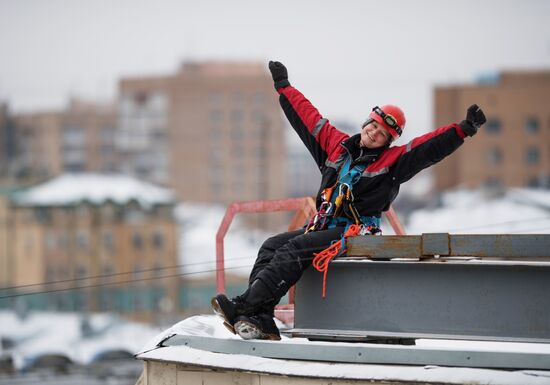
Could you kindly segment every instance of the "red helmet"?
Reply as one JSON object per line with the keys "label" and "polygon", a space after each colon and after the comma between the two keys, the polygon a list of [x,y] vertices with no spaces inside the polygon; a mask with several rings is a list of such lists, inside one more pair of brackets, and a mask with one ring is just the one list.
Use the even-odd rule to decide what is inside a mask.
{"label": "red helmet", "polygon": [[398,138],[402,133],[406,122],[405,116],[402,110],[398,107],[394,105],[385,105],[381,107],[375,106],[370,114],[370,118],[371,118],[384,126],[392,136],[394,140]]}

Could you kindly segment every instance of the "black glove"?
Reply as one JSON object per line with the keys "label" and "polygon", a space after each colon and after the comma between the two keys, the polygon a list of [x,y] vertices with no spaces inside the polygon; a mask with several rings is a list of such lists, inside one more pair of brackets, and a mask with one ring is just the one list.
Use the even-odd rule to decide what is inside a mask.
{"label": "black glove", "polygon": [[273,80],[274,84],[276,90],[282,87],[290,86],[288,79],[288,73],[286,67],[281,63],[277,61],[269,61],[269,69],[272,75]]}
{"label": "black glove", "polygon": [[465,133],[466,135],[471,136],[476,135],[478,128],[486,122],[486,118],[482,110],[477,104],[473,104],[468,108],[467,113],[466,120],[463,120],[459,125]]}

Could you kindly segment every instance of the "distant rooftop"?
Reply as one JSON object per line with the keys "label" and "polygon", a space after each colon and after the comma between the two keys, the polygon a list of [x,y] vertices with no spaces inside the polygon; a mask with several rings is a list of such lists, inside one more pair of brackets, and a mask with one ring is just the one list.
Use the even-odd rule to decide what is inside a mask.
{"label": "distant rooftop", "polygon": [[550,82],[550,69],[530,69],[528,70],[511,70],[498,72],[492,71],[481,73],[478,77],[477,75],[476,83],[480,85],[504,84],[508,85],[519,84],[537,84]]}
{"label": "distant rooftop", "polygon": [[14,194],[11,199],[14,204],[25,206],[68,206],[78,204],[84,201],[99,205],[109,201],[121,205],[136,201],[143,207],[147,208],[159,204],[172,204],[176,202],[175,196],[170,190],[123,175],[85,174],[67,174],[52,179],[46,182]]}
{"label": "distant rooftop", "polygon": [[190,73],[205,76],[250,76],[267,75],[267,67],[265,64],[257,62],[243,62],[221,61],[209,61],[205,62],[184,62],[181,67],[181,73]]}

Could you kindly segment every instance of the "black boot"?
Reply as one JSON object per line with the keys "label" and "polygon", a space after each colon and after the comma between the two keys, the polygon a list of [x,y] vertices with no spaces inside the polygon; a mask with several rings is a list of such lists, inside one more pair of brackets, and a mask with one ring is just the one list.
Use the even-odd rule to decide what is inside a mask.
{"label": "black boot", "polygon": [[236,334],[234,327],[237,317],[242,316],[251,316],[265,307],[271,307],[271,304],[275,302],[272,294],[266,285],[261,280],[256,279],[249,287],[245,293],[232,299],[227,298],[225,294],[219,294],[211,300],[211,305],[215,313],[224,319],[224,324],[232,333]]}
{"label": "black boot", "polygon": [[262,313],[248,317],[246,316],[240,316],[236,318],[236,322],[234,328],[241,337],[246,340],[254,339],[271,340],[279,340],[281,339],[279,330],[276,325],[271,315]]}

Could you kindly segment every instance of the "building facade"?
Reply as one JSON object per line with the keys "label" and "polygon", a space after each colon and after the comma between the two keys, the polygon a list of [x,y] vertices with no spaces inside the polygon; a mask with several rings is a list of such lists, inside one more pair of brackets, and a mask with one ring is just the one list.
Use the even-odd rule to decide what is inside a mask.
{"label": "building facade", "polygon": [[[271,78],[264,65],[259,63],[203,62],[184,64],[178,72],[168,76],[126,78],[120,81],[117,106],[101,105],[73,99],[63,111],[18,114],[14,116],[15,138],[13,145],[15,155],[7,167],[19,183],[32,183],[69,172],[92,172],[107,173],[115,171],[172,188],[180,200],[225,204],[241,200],[280,199],[287,196],[285,127]],[[6,141],[3,129],[0,134],[0,144]],[[4,114],[0,112],[0,122],[5,121]]]}
{"label": "building facade", "polygon": [[468,141],[457,153],[434,166],[435,188],[440,191],[459,186],[472,188],[481,186],[498,187],[527,187],[550,188],[550,182],[550,97],[550,71],[536,71],[532,72],[504,72],[498,76],[474,85],[443,87],[435,88],[435,127],[464,119],[466,110],[471,104],[476,103],[482,107],[488,121],[479,131],[475,138]]}
{"label": "building facade", "polygon": [[113,311],[135,319],[151,321],[162,315],[167,316],[176,312],[178,289],[177,226],[173,217],[174,197],[167,191],[123,177],[83,174],[62,176],[26,190],[14,193],[0,204],[1,239],[9,239],[0,250],[0,262],[3,272],[0,276],[0,288],[10,288],[10,295],[26,294],[1,300],[0,305],[12,307],[18,301],[33,309],[84,311]]}
{"label": "building facade", "polygon": [[56,111],[15,114],[10,121],[8,141],[6,147],[11,155],[1,161],[7,171],[3,176],[4,180],[8,180],[12,185],[34,183],[69,172],[97,172],[106,173],[116,171],[119,162],[115,147],[116,112],[112,106],[95,104],[73,99],[63,111]]}
{"label": "building facade", "polygon": [[171,76],[162,77],[136,78],[122,79],[119,84],[119,94],[117,106],[117,121],[116,146],[120,159],[119,167],[120,171],[128,175],[133,175],[139,178],[166,185],[169,181],[168,168],[169,149],[168,145],[169,141],[168,134],[170,96],[169,88]]}
{"label": "building facade", "polygon": [[286,197],[285,156],[284,124],[270,76],[262,64],[247,63],[206,62],[202,63],[185,63],[179,72],[169,77],[123,79],[120,84],[119,131],[119,147],[126,151],[126,159],[135,159],[129,172],[170,186],[182,201],[226,203],[238,200],[278,199]]}

